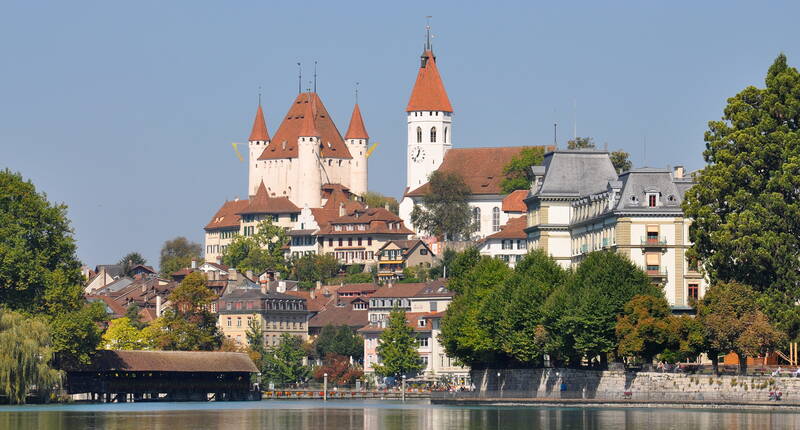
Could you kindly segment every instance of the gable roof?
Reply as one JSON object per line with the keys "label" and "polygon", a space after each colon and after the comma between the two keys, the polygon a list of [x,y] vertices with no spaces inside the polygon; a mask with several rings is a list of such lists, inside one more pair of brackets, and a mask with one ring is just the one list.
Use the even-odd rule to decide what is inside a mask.
{"label": "gable roof", "polygon": [[486,237],[485,239],[526,239],[527,235],[524,231],[527,226],[527,220],[526,216],[519,216],[521,217],[511,218],[506,224],[502,226],[500,231]]}
{"label": "gable roof", "polygon": [[616,170],[611,162],[608,152],[604,151],[584,149],[580,150],[558,150],[545,154],[544,160],[545,174],[540,188],[534,194],[541,196],[570,197],[577,197],[605,191],[609,181],[617,181],[617,175]]}
{"label": "gable roof", "polygon": [[433,255],[432,251],[424,241],[420,239],[411,239],[401,240],[397,239],[388,241],[382,246],[377,250],[380,252],[385,249],[390,245],[393,244],[403,251],[404,258],[414,251],[417,247],[422,246],[427,249],[430,254]]}
{"label": "gable roof", "polygon": [[339,326],[345,325],[354,328],[358,328],[362,327],[368,323],[368,312],[366,309],[360,310],[353,309],[352,301],[360,298],[355,297],[351,298],[343,298],[335,303],[330,303],[326,306],[310,319],[308,327],[321,328],[328,325]]}
{"label": "gable roof", "polygon": [[502,202],[502,212],[527,212],[527,207],[525,203],[524,204],[524,199],[528,196],[529,190],[515,190],[504,198]]}
{"label": "gable roof", "polygon": [[[265,160],[288,158],[298,158],[298,139],[302,136],[312,136],[319,137],[322,148],[320,154],[322,158],[330,158],[351,159],[352,157],[348,150],[340,133],[318,95],[312,92],[300,93],[292,104],[272,139],[258,159]],[[303,121],[307,117],[312,121]]]}
{"label": "gable roof", "polygon": [[270,197],[262,180],[257,190],[255,196],[249,199],[247,207],[239,211],[238,214],[266,214],[289,213],[299,213],[300,209],[295,205],[286,197]]}
{"label": "gable roof", "polygon": [[252,142],[253,141],[268,141],[270,140],[262,108],[261,103],[259,103],[251,133],[248,140]]}
{"label": "gable roof", "polygon": [[[351,211],[344,215],[329,220],[325,226],[320,225],[320,229],[318,234],[332,235],[377,234],[401,235],[406,237],[414,232],[405,227],[402,219],[390,211],[384,208],[364,208]],[[366,230],[356,230],[348,231],[344,229],[337,231],[333,226],[338,224],[367,224]],[[394,224],[399,224],[398,228],[389,228],[389,223]]]}
{"label": "gable roof", "polygon": [[249,204],[248,200],[236,200],[232,201],[226,201],[213,217],[210,222],[206,225],[205,230],[240,228],[240,219],[238,213],[246,208]]}
{"label": "gable roof", "polygon": [[[444,159],[437,171],[455,173],[461,176],[473,195],[502,194],[501,183],[505,176],[502,169],[527,146],[515,146],[513,147],[456,148],[451,149],[446,152]],[[406,196],[421,196],[426,194],[431,187],[426,183],[416,189],[407,193]],[[544,147],[545,151],[551,147]]]}
{"label": "gable roof", "polygon": [[369,139],[369,136],[366,131],[360,109],[358,104],[356,103],[353,110],[351,117],[350,123],[347,131],[345,135],[345,139]]}
{"label": "gable roof", "polygon": [[78,364],[70,367],[66,370],[79,371],[142,371],[165,372],[242,372],[255,373],[259,371],[247,354],[232,352],[186,351],[160,351],[98,350],[89,365]]}
{"label": "gable roof", "polygon": [[398,283],[381,287],[369,296],[372,298],[407,298],[412,297],[420,293],[425,287],[429,285],[428,283]]}
{"label": "gable roof", "polygon": [[448,97],[436,64],[436,58],[431,50],[425,50],[421,56],[422,60],[421,64],[406,110],[407,112],[418,111],[435,111],[454,112]]}

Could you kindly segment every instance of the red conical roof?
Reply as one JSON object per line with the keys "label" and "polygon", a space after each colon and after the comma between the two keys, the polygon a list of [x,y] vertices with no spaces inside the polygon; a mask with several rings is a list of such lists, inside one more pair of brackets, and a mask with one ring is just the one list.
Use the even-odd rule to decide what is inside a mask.
{"label": "red conical roof", "polygon": [[439,73],[434,56],[431,50],[427,50],[422,54],[423,64],[420,68],[418,74],[406,111],[435,111],[454,112],[451,105]]}
{"label": "red conical roof", "polygon": [[369,139],[358,104],[356,104],[353,110],[349,126],[344,139]]}
{"label": "red conical roof", "polygon": [[312,98],[309,92],[304,107],[301,120],[301,126],[298,135],[304,137],[320,137],[315,124],[316,111],[315,106],[316,100]]}
{"label": "red conical roof", "polygon": [[262,108],[260,103],[259,103],[252,130],[248,141],[269,141],[270,139],[267,128]]}

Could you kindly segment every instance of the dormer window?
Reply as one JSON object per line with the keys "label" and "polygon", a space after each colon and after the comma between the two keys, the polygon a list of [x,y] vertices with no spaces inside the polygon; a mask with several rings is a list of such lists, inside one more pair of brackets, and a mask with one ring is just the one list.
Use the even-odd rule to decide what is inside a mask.
{"label": "dormer window", "polygon": [[658,195],[655,193],[648,193],[647,198],[648,203],[648,207],[652,208],[657,206],[658,199]]}
{"label": "dormer window", "polygon": [[425,327],[426,325],[425,319],[419,319],[418,322],[418,326],[421,327]]}

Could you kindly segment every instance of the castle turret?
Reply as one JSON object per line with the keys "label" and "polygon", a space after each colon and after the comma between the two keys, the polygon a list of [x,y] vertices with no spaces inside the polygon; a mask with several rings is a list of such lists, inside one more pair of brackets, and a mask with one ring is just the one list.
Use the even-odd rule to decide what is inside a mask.
{"label": "castle turret", "polygon": [[308,92],[302,103],[304,104],[297,144],[298,148],[297,160],[298,166],[296,183],[298,200],[295,204],[300,207],[317,208],[321,206],[321,189],[322,185],[321,172],[320,147],[321,143],[320,134],[315,125],[315,117],[317,112],[315,105],[316,97]]}
{"label": "castle turret", "polygon": [[251,133],[248,142],[248,155],[249,170],[248,191],[249,195],[255,195],[257,188],[263,179],[263,175],[259,174],[260,168],[258,159],[269,144],[270,139],[260,101],[259,103]]}
{"label": "castle turret", "polygon": [[367,192],[368,174],[368,166],[367,153],[369,138],[365,128],[359,105],[356,103],[353,110],[350,122],[345,138],[345,142],[352,157],[352,163],[350,167],[350,189],[352,193],[360,196]]}

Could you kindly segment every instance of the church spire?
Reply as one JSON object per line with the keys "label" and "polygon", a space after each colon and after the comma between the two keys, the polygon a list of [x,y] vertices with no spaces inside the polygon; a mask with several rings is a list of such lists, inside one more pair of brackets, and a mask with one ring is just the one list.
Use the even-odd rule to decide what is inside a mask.
{"label": "church spire", "polygon": [[267,128],[259,96],[259,103],[254,122],[253,127],[249,139],[250,142],[257,141],[269,141],[270,139]]}
{"label": "church spire", "polygon": [[425,49],[421,57],[421,63],[417,78],[410,98],[406,110],[407,112],[418,111],[441,111],[453,113],[453,109],[448,97],[436,64],[436,58],[432,51],[430,28],[429,24],[426,28],[426,40]]}
{"label": "church spire", "polygon": [[356,103],[353,110],[349,126],[344,139],[370,139],[364,125],[364,122],[360,110],[359,105]]}

